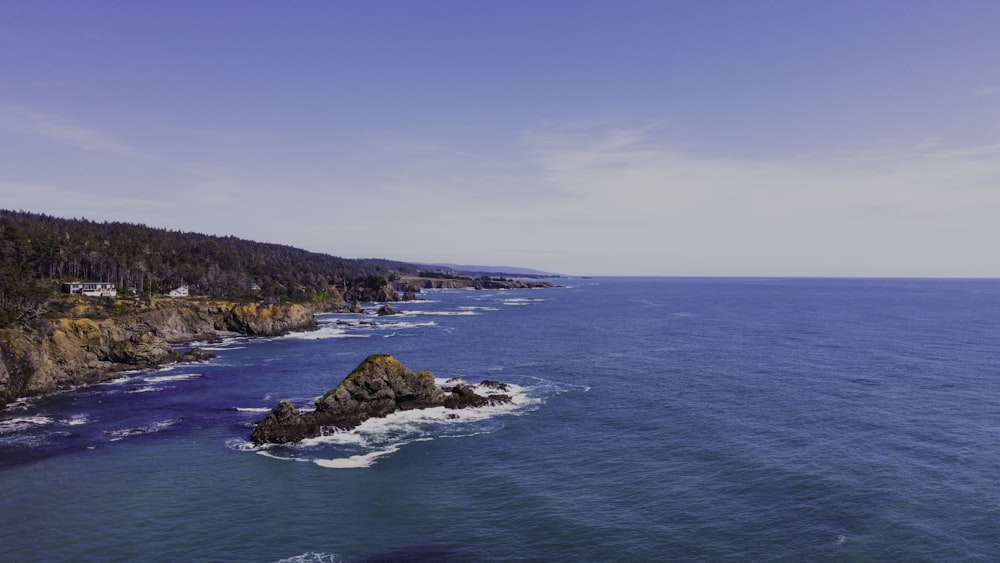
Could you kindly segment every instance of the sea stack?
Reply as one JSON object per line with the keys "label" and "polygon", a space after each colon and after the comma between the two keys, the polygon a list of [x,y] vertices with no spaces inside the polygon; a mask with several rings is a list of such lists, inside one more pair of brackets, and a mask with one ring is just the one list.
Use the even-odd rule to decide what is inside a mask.
{"label": "sea stack", "polygon": [[[471,386],[462,384],[447,388],[436,386],[433,373],[425,371],[414,372],[390,355],[376,354],[368,357],[338,385],[324,394],[315,404],[315,411],[302,415],[289,401],[283,401],[266,417],[256,423],[250,440],[256,445],[293,442],[323,434],[324,430],[350,430],[370,418],[383,417],[397,411],[445,406],[453,409],[499,405],[511,402],[509,394],[493,393],[485,396],[475,393]],[[496,382],[488,382],[493,390],[506,390],[506,386],[495,388]]]}

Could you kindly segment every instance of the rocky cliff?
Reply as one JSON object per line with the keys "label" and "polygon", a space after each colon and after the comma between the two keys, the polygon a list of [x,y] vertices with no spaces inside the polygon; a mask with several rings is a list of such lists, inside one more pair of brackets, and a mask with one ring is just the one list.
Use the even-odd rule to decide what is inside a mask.
{"label": "rocky cliff", "polygon": [[297,304],[241,304],[218,301],[179,301],[169,300],[143,310],[102,319],[80,318],[62,318],[45,321],[36,331],[12,330],[0,331],[0,405],[21,397],[48,394],[79,385],[99,382],[112,378],[120,371],[154,366],[170,362],[206,358],[204,354],[182,355],[175,350],[172,344],[236,334],[263,336],[281,335],[289,332],[315,329],[316,323],[311,307]]}
{"label": "rocky cliff", "polygon": [[[452,409],[509,403],[511,399],[507,394],[495,393],[485,396],[477,394],[471,386],[462,384],[449,388],[438,387],[431,372],[414,372],[390,355],[377,354],[368,357],[337,386],[327,392],[316,402],[314,411],[303,415],[288,401],[283,401],[265,418],[257,422],[250,440],[256,445],[268,443],[287,443],[321,435],[325,429],[352,429],[369,418],[382,417],[397,411],[443,406]],[[506,385],[494,382],[484,382],[489,388],[506,391]]]}

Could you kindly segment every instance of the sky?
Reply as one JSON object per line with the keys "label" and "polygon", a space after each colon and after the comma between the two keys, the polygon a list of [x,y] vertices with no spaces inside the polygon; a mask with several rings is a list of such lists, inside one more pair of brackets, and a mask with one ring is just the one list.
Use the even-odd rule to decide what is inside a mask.
{"label": "sky", "polygon": [[1000,3],[993,0],[787,0],[414,0],[318,1],[190,0],[16,2],[0,0],[0,208],[253,239],[348,257],[377,257],[407,261],[516,266],[574,275],[722,276],[1000,277]]}

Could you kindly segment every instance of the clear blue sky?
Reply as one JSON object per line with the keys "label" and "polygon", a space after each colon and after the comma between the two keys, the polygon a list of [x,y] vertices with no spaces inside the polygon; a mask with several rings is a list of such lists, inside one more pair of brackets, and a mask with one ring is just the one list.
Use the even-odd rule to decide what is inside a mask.
{"label": "clear blue sky", "polygon": [[0,2],[0,206],[61,216],[126,222],[282,243],[348,257],[523,266],[572,274],[695,275],[1000,276],[1000,1],[857,1],[560,1],[149,1]]}

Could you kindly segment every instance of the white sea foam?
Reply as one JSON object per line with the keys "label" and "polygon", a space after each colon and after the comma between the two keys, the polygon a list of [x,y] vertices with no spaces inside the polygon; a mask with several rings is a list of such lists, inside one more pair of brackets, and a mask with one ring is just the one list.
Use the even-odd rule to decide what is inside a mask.
{"label": "white sea foam", "polygon": [[194,373],[185,373],[181,374],[162,376],[147,377],[142,380],[146,383],[163,383],[183,381],[195,379],[202,377],[202,374]]}
{"label": "white sea foam", "polygon": [[[398,411],[385,417],[371,418],[349,431],[333,430],[324,435],[303,440],[293,444],[256,446],[242,439],[227,441],[227,447],[241,451],[252,451],[270,458],[294,461],[309,461],[325,468],[337,469],[366,468],[410,443],[445,438],[469,437],[496,432],[505,426],[498,419],[504,416],[517,416],[533,411],[544,399],[535,395],[540,389],[544,396],[561,391],[552,387],[544,380],[538,379],[538,385],[525,386],[508,383],[506,390],[497,390],[480,384],[471,386],[481,395],[502,393],[512,398],[510,404],[462,409],[448,409],[444,407]],[[465,382],[463,378],[439,379],[435,382],[443,387]],[[263,413],[269,409],[237,408],[239,412]]]}
{"label": "white sea foam", "polygon": [[129,393],[138,393],[153,392],[160,391],[164,389],[163,387],[155,386],[145,386],[141,387],[130,388],[125,392]]}
{"label": "white sea foam", "polygon": [[26,398],[20,398],[6,405],[2,410],[8,412],[24,411],[31,407],[40,398],[34,397]]}
{"label": "white sea foam", "polygon": [[110,437],[110,441],[119,441],[125,438],[140,435],[154,433],[176,425],[181,423],[182,419],[176,418],[154,422],[146,426],[129,428],[109,431],[105,431],[104,434]]}
{"label": "white sea foam", "polygon": [[150,374],[171,372],[177,368],[176,364],[154,369],[132,370],[121,371],[116,378],[96,384],[94,388],[108,387],[106,386],[115,387],[120,386],[126,383],[134,381]]}
{"label": "white sea foam", "polygon": [[123,384],[128,381],[134,379],[128,375],[128,372],[124,372],[121,376],[111,380],[103,382],[97,385],[97,387],[106,386],[118,386]]}
{"label": "white sea foam", "polygon": [[397,314],[402,317],[413,316],[473,316],[482,314],[475,310],[461,310],[457,311],[402,311]]}
{"label": "white sea foam", "polygon": [[459,311],[433,311],[423,312],[422,314],[426,315],[443,316],[474,316],[482,314],[475,310],[461,310]]}
{"label": "white sea foam", "polygon": [[[380,320],[379,322],[369,321],[362,323],[344,323],[330,324],[324,323],[319,330],[305,333],[297,333],[283,337],[304,340],[317,340],[341,338],[368,338],[376,336],[375,332],[393,331],[432,327],[437,326],[437,322],[431,321],[420,322],[404,320]],[[378,336],[393,336],[396,334],[382,334]],[[406,317],[405,314],[398,317]]]}
{"label": "white sea foam", "polygon": [[261,449],[248,440],[240,438],[230,438],[225,443],[228,448],[232,450],[250,452],[257,452]]}
{"label": "white sea foam", "polygon": [[362,468],[370,467],[378,457],[396,452],[401,447],[398,445],[393,445],[386,449],[365,454],[359,455],[353,455],[345,458],[327,459],[314,459],[314,463],[322,467],[335,469]]}
{"label": "white sea foam", "polygon": [[379,323],[374,326],[379,329],[391,329],[396,330],[420,328],[437,326],[437,323],[433,321],[419,322],[391,321]]}
{"label": "white sea foam", "polygon": [[275,563],[338,563],[344,560],[342,558],[333,554],[318,552],[306,552],[292,557],[279,560]]}
{"label": "white sea foam", "polygon": [[266,449],[256,449],[255,453],[262,456],[274,459],[286,461],[293,461],[304,462],[310,460],[296,457],[286,456],[281,456],[273,453]]}
{"label": "white sea foam", "polygon": [[[313,461],[322,467],[339,469],[371,467],[382,456],[393,453],[408,443],[451,437],[466,437],[494,432],[503,426],[482,427],[468,426],[469,424],[490,420],[506,414],[513,414],[539,401],[528,396],[524,388],[516,385],[509,385],[509,389],[503,392],[513,398],[510,404],[456,410],[439,407],[395,412],[385,417],[369,419],[350,431],[336,431],[326,435],[304,440],[293,446],[306,457],[313,450],[325,448],[361,448],[363,452],[336,458],[318,457]],[[497,391],[479,386],[472,386],[481,394],[496,393]],[[445,384],[447,380],[437,379],[438,384]]]}
{"label": "white sea foam", "polygon": [[238,412],[251,413],[269,413],[273,410],[271,408],[263,407],[237,407],[234,409]]}
{"label": "white sea foam", "polygon": [[498,311],[500,308],[489,306],[460,306],[458,307],[460,310],[481,311]]}
{"label": "white sea foam", "polygon": [[223,338],[206,341],[194,341],[187,343],[187,347],[195,347],[207,350],[232,350],[246,348],[242,345],[247,341],[247,337],[243,336],[232,336]]}
{"label": "white sea foam", "polygon": [[85,424],[91,421],[88,416],[84,414],[76,415],[69,418],[66,422],[67,425],[72,426],[76,426]]}
{"label": "white sea foam", "polygon": [[534,303],[547,301],[547,299],[537,298],[510,298],[503,300],[503,304],[509,306],[525,306],[530,305]]}
{"label": "white sea foam", "polygon": [[334,431],[317,437],[305,439],[299,442],[299,446],[307,448],[325,445],[341,445],[339,446],[352,445],[365,446],[367,441],[365,437],[355,429],[354,431]]}
{"label": "white sea foam", "polygon": [[13,418],[5,420],[0,420],[0,434],[9,434],[49,425],[54,422],[52,418],[44,416],[37,415],[35,416],[29,416]]}
{"label": "white sea foam", "polygon": [[324,326],[314,331],[293,333],[279,338],[302,340],[319,340],[341,338],[366,338],[371,335],[365,334],[359,334],[355,332],[350,332],[346,329],[332,326]]}

